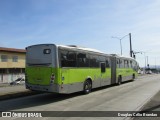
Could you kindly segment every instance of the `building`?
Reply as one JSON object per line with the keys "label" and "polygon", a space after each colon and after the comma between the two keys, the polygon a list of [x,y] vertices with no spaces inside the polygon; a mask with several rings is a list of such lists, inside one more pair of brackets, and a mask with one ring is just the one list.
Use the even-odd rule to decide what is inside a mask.
{"label": "building", "polygon": [[24,77],[25,67],[25,62],[26,50],[24,49],[7,48],[6,48],[0,47],[0,83],[6,83],[6,82],[8,83],[12,81],[18,77]]}

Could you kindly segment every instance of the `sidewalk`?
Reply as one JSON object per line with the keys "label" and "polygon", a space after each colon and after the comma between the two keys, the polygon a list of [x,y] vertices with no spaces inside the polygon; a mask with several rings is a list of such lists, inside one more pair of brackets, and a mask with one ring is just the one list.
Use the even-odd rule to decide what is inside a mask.
{"label": "sidewalk", "polygon": [[9,86],[9,83],[0,83],[0,87],[5,87]]}
{"label": "sidewalk", "polygon": [[160,91],[152,98],[151,99],[142,109],[142,111],[160,111]]}
{"label": "sidewalk", "polygon": [[[153,96],[149,102],[145,104],[141,110],[143,112],[144,111],[145,113],[145,111],[149,112],[156,111],[160,111],[160,91],[154,96]],[[151,120],[151,118],[155,120],[159,119],[160,118],[152,117],[135,117],[134,120]]]}

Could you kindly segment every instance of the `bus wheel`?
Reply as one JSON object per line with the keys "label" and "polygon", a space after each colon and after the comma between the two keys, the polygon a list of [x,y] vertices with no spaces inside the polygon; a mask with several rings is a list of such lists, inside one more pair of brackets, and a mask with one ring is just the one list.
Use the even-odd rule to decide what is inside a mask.
{"label": "bus wheel", "polygon": [[134,82],[135,78],[135,74],[133,74],[132,79]]}
{"label": "bus wheel", "polygon": [[91,92],[92,86],[91,82],[88,80],[86,80],[84,84],[84,91],[83,89],[84,93],[85,94],[89,94]]}
{"label": "bus wheel", "polygon": [[120,75],[118,78],[118,85],[120,85],[122,81],[122,77]]}

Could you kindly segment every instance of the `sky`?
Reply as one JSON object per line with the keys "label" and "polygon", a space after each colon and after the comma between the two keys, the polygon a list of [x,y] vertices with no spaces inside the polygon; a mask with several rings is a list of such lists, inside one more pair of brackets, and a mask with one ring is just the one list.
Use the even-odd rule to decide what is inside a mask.
{"label": "sky", "polygon": [[136,59],[141,67],[145,66],[145,62],[151,65],[160,65],[160,0],[0,0],[0,47],[4,47],[25,49],[25,47],[36,44],[42,44],[49,43],[65,45],[75,45],[87,47],[97,49],[106,53],[111,54],[121,54],[120,40],[122,37],[122,54],[125,56],[129,56],[129,33],[131,33],[132,43],[132,47],[134,52],[140,52],[136,54]]}

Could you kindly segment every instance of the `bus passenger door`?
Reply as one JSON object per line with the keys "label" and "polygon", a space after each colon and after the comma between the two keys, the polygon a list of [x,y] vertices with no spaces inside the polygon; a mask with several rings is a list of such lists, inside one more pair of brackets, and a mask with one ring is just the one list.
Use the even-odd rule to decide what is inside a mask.
{"label": "bus passenger door", "polygon": [[111,84],[115,84],[116,82],[116,57],[111,57]]}

